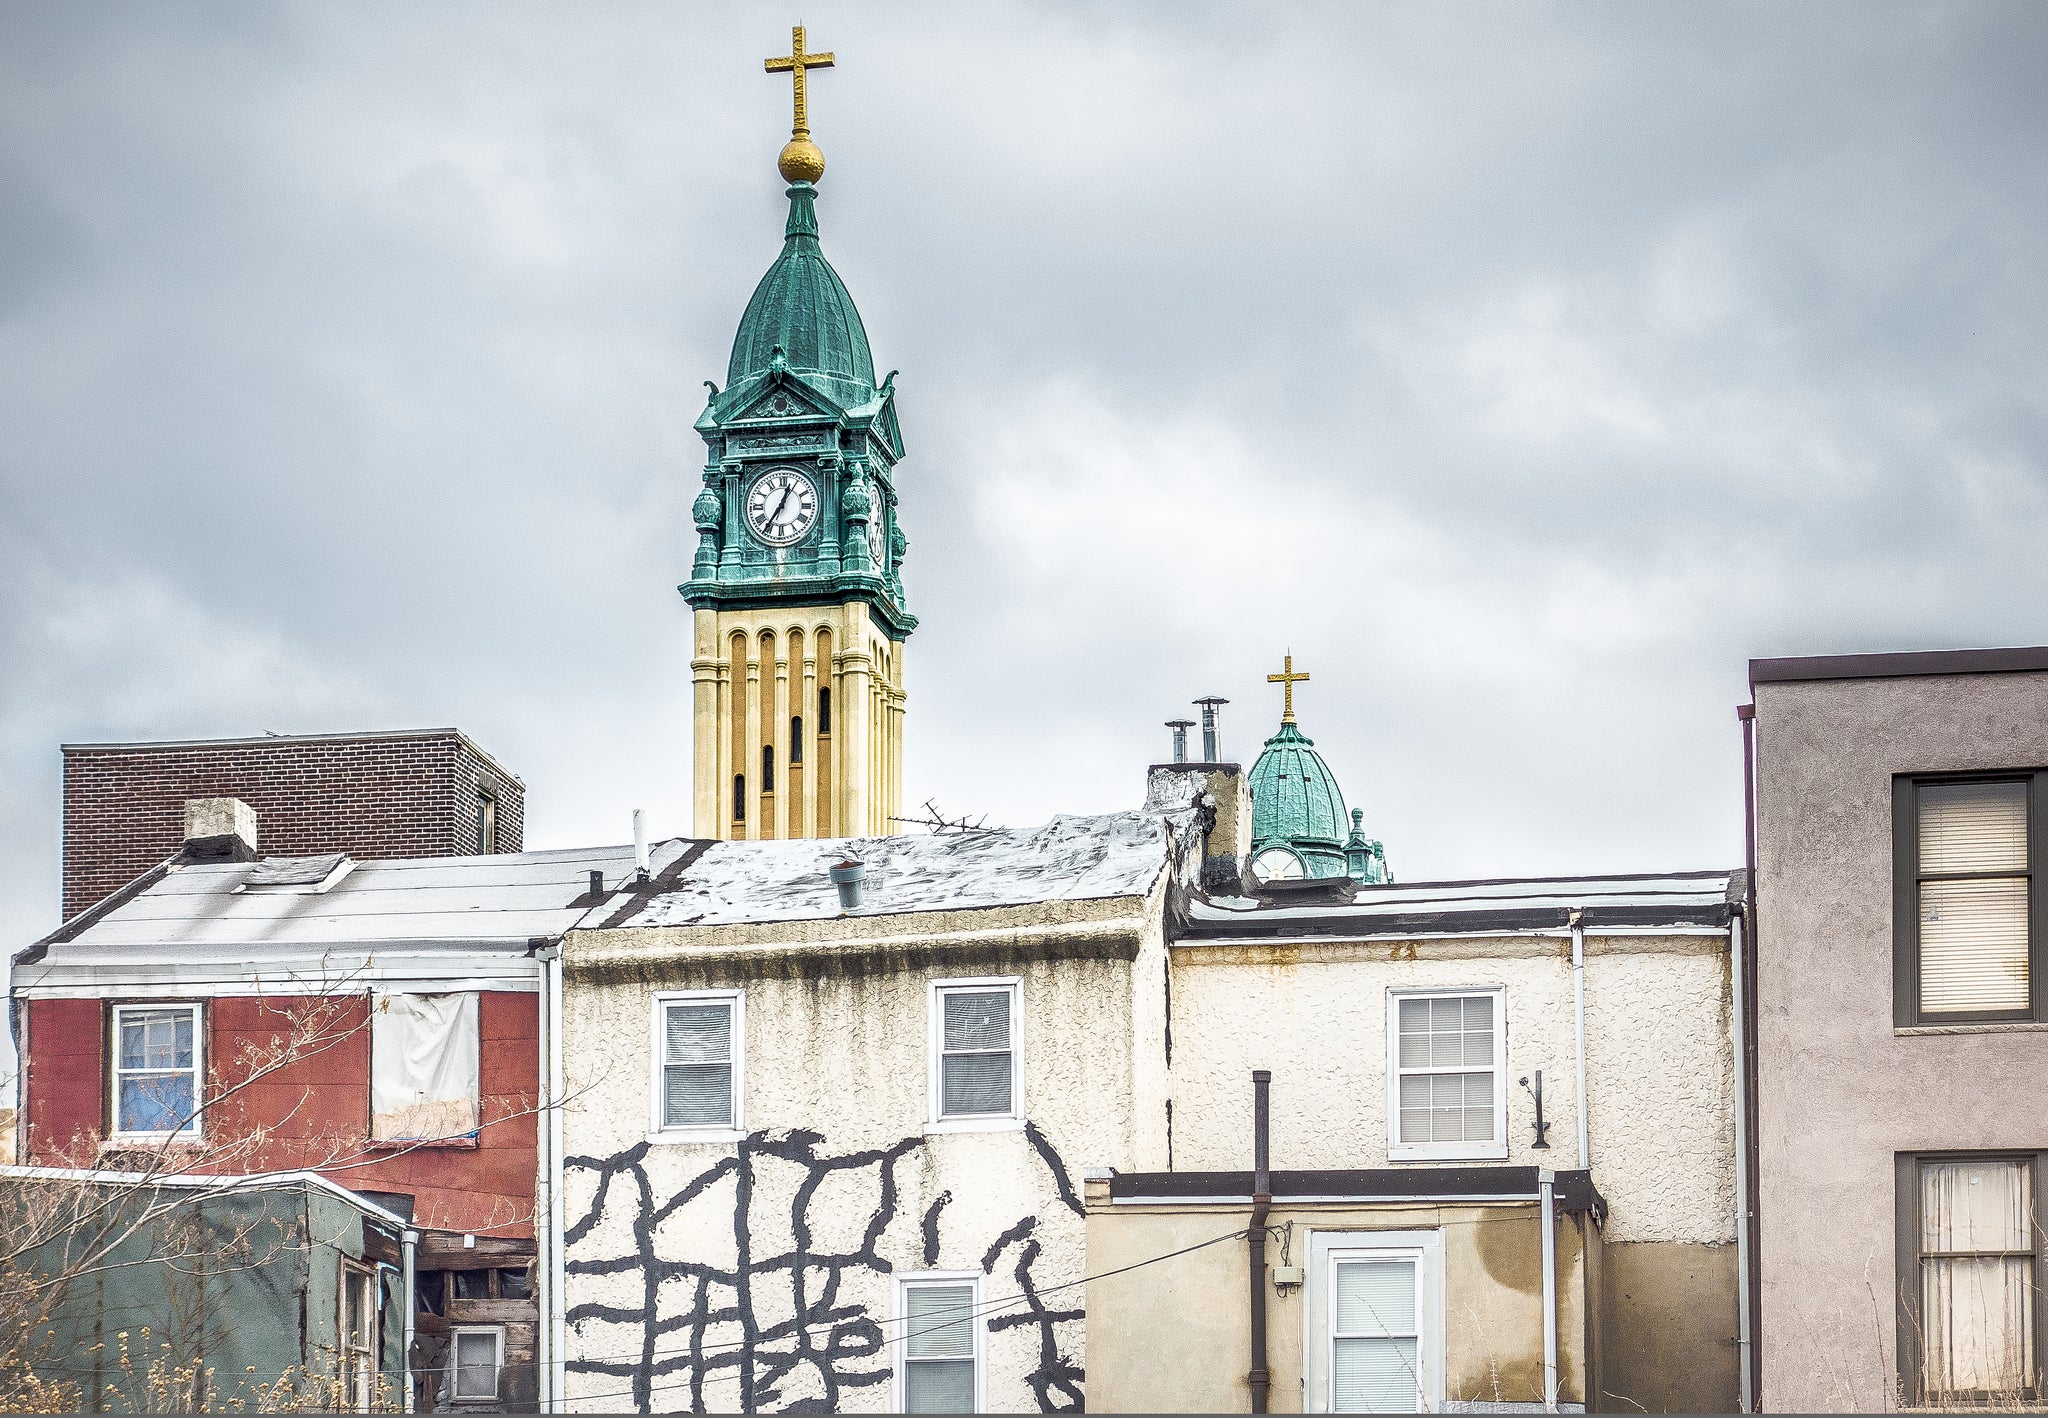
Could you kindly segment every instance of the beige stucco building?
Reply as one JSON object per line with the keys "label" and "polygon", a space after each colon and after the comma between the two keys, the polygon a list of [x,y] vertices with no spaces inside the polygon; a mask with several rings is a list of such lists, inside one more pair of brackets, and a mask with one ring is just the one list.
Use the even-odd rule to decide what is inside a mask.
{"label": "beige stucco building", "polygon": [[[1345,1346],[1400,1369],[1383,1398],[1432,1410],[1498,1405],[1732,1412],[1739,1396],[1730,875],[1700,875],[1352,888],[1340,880],[1269,887],[1260,899],[1197,900],[1169,946],[1171,1172],[1090,1183],[1090,1274],[1248,1225],[1253,1191],[1254,1069],[1271,1072],[1272,1273],[1265,1287],[1272,1411],[1325,1410],[1388,1376],[1361,1369],[1356,1390],[1333,1393],[1330,1374]],[[1090,1284],[1090,1405],[1109,1410],[1244,1411],[1249,1399],[1250,1292],[1243,1242]],[[1346,1262],[1398,1283],[1401,1324],[1379,1335],[1333,1325]],[[1547,1180],[1557,1203],[1546,1283],[1540,1200]],[[1540,1069],[1545,1146],[1537,1146],[1535,1090]]]}
{"label": "beige stucco building", "polygon": [[2048,649],[1827,657],[1753,662],[1757,953],[1757,1115],[1761,1401],[1768,1410],[1841,1411],[1962,1402],[2025,1406],[2042,1395],[2044,1216],[2048,1216],[2048,935],[2041,843],[2048,828]]}

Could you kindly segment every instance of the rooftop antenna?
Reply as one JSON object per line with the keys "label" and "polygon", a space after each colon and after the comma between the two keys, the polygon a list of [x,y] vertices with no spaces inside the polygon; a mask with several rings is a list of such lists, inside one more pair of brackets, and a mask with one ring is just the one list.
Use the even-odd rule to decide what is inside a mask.
{"label": "rooftop antenna", "polygon": [[1193,701],[1201,708],[1203,762],[1216,763],[1222,761],[1220,742],[1219,708],[1229,702],[1225,697],[1209,696]]}
{"label": "rooftop antenna", "polygon": [[1187,730],[1194,726],[1195,721],[1186,719],[1166,721],[1166,725],[1173,733],[1173,752],[1172,763],[1183,764],[1187,762]]}

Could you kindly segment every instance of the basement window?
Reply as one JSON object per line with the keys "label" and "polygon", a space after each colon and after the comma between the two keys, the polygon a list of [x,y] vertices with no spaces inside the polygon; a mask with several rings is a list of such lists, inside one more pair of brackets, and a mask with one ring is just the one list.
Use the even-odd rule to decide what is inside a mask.
{"label": "basement window", "polygon": [[505,1335],[503,1326],[457,1326],[451,1327],[450,1358],[450,1393],[456,1403],[495,1402],[499,1397]]}

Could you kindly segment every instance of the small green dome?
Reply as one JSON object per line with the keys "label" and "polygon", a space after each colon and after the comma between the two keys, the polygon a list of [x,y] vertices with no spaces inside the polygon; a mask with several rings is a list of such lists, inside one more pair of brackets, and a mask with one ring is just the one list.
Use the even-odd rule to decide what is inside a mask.
{"label": "small green dome", "polygon": [[1277,733],[1268,739],[1248,778],[1253,802],[1253,857],[1270,845],[1288,846],[1301,858],[1306,875],[1318,877],[1346,875],[1345,845],[1350,824],[1342,793],[1328,766],[1292,720],[1283,721]]}
{"label": "small green dome", "polygon": [[789,187],[790,210],[783,250],[757,286],[738,327],[729,362],[727,381],[730,389],[768,370],[775,349],[781,349],[791,370],[855,381],[871,390],[875,383],[874,361],[861,319],[847,288],[821,253],[814,205],[816,193],[811,183],[799,181]]}

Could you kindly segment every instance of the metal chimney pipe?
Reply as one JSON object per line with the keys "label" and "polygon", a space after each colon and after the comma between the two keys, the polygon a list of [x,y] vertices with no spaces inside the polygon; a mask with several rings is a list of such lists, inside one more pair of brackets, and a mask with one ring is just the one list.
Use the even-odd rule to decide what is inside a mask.
{"label": "metal chimney pipe", "polygon": [[1250,1324],[1251,1367],[1248,1376],[1251,1394],[1251,1413],[1260,1414],[1268,1412],[1270,1373],[1268,1366],[1265,1273],[1266,1224],[1272,1203],[1269,1163],[1269,1070],[1253,1070],[1254,1100],[1254,1168],[1252,1209],[1247,1237],[1249,1244]]}
{"label": "metal chimney pipe", "polygon": [[1178,719],[1166,722],[1166,726],[1173,732],[1173,750],[1172,763],[1183,764],[1187,762],[1187,730],[1195,725],[1193,720]]}
{"label": "metal chimney pipe", "polygon": [[1219,708],[1230,701],[1221,697],[1209,696],[1194,701],[1202,709],[1203,762],[1213,763],[1222,762],[1220,739]]}
{"label": "metal chimney pipe", "polygon": [[848,858],[830,868],[829,875],[837,890],[842,910],[852,910],[862,906],[865,874],[865,864]]}
{"label": "metal chimney pipe", "polygon": [[635,850],[636,874],[637,880],[642,883],[646,882],[649,876],[650,860],[646,834],[644,810],[635,808],[633,812],[633,826]]}

